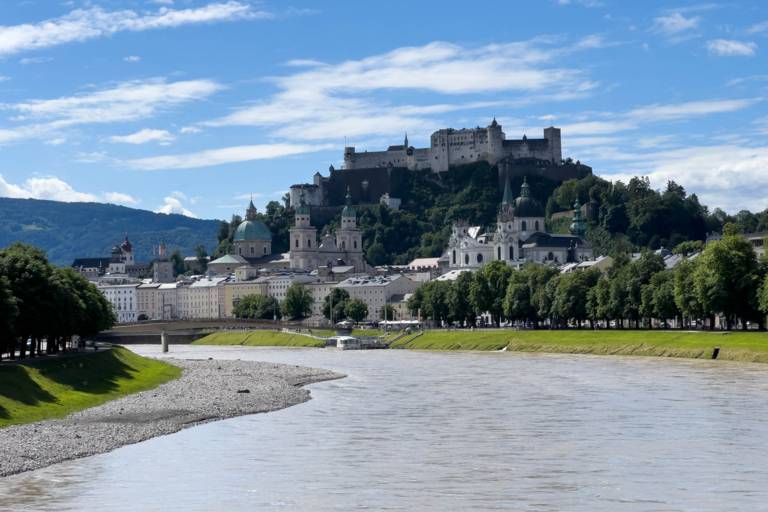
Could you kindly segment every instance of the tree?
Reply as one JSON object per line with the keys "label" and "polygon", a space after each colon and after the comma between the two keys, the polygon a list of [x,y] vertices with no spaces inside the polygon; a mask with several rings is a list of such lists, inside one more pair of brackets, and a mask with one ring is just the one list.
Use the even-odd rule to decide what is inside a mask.
{"label": "tree", "polygon": [[699,299],[694,283],[695,270],[697,266],[697,260],[682,260],[675,268],[673,272],[673,291],[675,304],[682,317],[681,327],[687,325],[690,327],[692,320],[703,319],[710,316],[710,313]]}
{"label": "tree", "polygon": [[[333,288],[330,294],[325,297],[323,307],[323,314],[325,317],[333,322],[338,322],[344,320],[346,317],[346,305],[350,298],[349,293],[345,290],[341,288]],[[331,312],[331,305],[333,306],[333,310]]]}
{"label": "tree", "polygon": [[282,311],[284,315],[292,320],[298,320],[303,319],[310,315],[312,304],[314,299],[309,291],[299,283],[294,282],[288,289],[286,293],[286,297],[282,305]]}
{"label": "tree", "polygon": [[736,229],[726,225],[724,230],[726,233],[722,239],[710,242],[698,258],[694,278],[694,284],[698,298],[706,310],[724,315],[726,327],[729,331],[735,322],[741,319],[745,328],[747,320],[757,319],[762,326],[762,320],[757,312],[758,302],[757,298],[758,290],[762,282],[762,278],[756,256],[749,241],[736,233]]}
{"label": "tree", "polygon": [[204,274],[207,270],[208,264],[208,256],[206,248],[202,245],[197,245],[195,248],[195,253],[199,267]]}
{"label": "tree", "polygon": [[178,249],[171,254],[170,258],[173,265],[174,274],[178,276],[184,274],[186,270],[183,257]]}
{"label": "tree", "polygon": [[236,318],[253,319],[279,319],[281,315],[280,308],[278,301],[274,297],[257,294],[252,294],[242,297],[234,306],[233,313]]}
{"label": "tree", "polygon": [[12,293],[10,282],[5,276],[0,275],[0,359],[2,359],[2,354],[13,350],[15,343],[14,334],[16,318],[19,312],[15,298]]}
{"label": "tree", "polygon": [[470,291],[470,295],[473,303],[477,311],[487,311],[491,316],[493,323],[498,326],[504,313],[503,303],[510,277],[513,272],[505,262],[497,260],[489,263],[476,272],[474,281]]}
{"label": "tree", "polygon": [[397,320],[396,315],[396,311],[394,307],[390,304],[386,304],[381,307],[379,314],[381,319],[388,321]]}
{"label": "tree", "polygon": [[423,284],[420,288],[423,294],[421,313],[423,318],[432,320],[437,324],[441,323],[449,320],[449,311],[448,298],[450,286],[449,282],[445,281],[430,281]]}
{"label": "tree", "polygon": [[368,308],[366,304],[362,301],[358,299],[352,299],[347,302],[345,309],[346,316],[353,320],[355,322],[360,322],[364,320],[368,315]]}
{"label": "tree", "polygon": [[552,305],[552,313],[554,317],[567,321],[573,320],[577,327],[581,327],[581,323],[590,318],[587,307],[589,292],[597,283],[600,277],[600,272],[595,269],[591,269],[564,274],[559,276]]}
{"label": "tree", "polygon": [[450,317],[455,321],[467,325],[474,326],[476,322],[476,314],[470,299],[470,292],[473,280],[473,274],[470,270],[459,273],[459,274],[449,287],[447,300]]}

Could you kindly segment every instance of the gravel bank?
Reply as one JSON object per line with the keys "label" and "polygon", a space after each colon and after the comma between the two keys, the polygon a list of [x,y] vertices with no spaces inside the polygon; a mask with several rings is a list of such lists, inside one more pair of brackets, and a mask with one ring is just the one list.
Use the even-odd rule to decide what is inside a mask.
{"label": "gravel bank", "polygon": [[0,430],[0,477],[36,469],[60,462],[110,451],[122,446],[143,441],[156,436],[169,434],[200,423],[244,415],[277,410],[307,401],[310,397],[309,391],[300,387],[311,383],[343,377],[343,375],[326,370],[259,362],[212,360],[173,360],[166,360],[184,369],[181,378],[148,391],[135,394],[75,413],[65,418],[9,427]]}

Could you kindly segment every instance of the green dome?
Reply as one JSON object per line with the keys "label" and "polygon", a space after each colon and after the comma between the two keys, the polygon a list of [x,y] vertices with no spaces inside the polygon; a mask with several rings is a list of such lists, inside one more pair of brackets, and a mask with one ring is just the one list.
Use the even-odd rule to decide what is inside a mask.
{"label": "green dome", "polygon": [[234,241],[271,241],[272,237],[271,232],[263,222],[256,220],[247,220],[240,223],[235,232],[234,237]]}

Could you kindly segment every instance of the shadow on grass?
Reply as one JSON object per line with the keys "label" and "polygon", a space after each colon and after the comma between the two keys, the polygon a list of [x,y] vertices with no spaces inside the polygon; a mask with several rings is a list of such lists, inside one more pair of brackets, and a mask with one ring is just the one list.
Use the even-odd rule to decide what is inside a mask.
{"label": "shadow on grass", "polygon": [[81,357],[77,357],[58,360],[47,360],[34,364],[46,378],[64,386],[68,386],[77,391],[95,394],[104,394],[119,390],[118,378],[131,378],[131,372],[137,370],[122,360],[115,349]]}
{"label": "shadow on grass", "polygon": [[[19,365],[5,365],[0,367],[0,397],[23,403],[23,404],[32,406],[37,405],[41,402],[56,402],[57,398],[44,389],[36,382],[31,378],[25,368]],[[0,419],[10,419],[10,413],[4,407],[0,406]]]}

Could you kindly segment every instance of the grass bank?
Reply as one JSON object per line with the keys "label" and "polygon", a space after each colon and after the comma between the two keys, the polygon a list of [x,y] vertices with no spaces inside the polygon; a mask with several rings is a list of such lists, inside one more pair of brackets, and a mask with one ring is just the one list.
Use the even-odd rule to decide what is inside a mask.
{"label": "grass bank", "polygon": [[325,345],[324,341],[315,339],[308,336],[267,330],[252,330],[250,331],[224,332],[214,333],[193,342],[196,345],[231,345],[254,346],[280,346],[303,347],[322,347]]}
{"label": "grass bank", "polygon": [[99,353],[76,354],[59,358],[51,358],[19,363],[7,363],[0,365],[0,428],[11,425],[62,417],[73,412],[88,408],[125,395],[153,388],[181,375],[180,368],[158,361],[142,357],[122,347],[116,347]]}
{"label": "grass bank", "polygon": [[510,351],[612,355],[629,355],[711,359],[714,347],[720,347],[719,359],[738,361],[768,363],[768,333],[750,332],[681,332],[671,331],[571,330],[565,331],[557,330],[521,331],[501,329],[497,330],[462,330],[446,331],[440,330],[428,331],[417,337],[406,337],[394,343],[393,348],[440,350],[499,350],[505,347]]}

